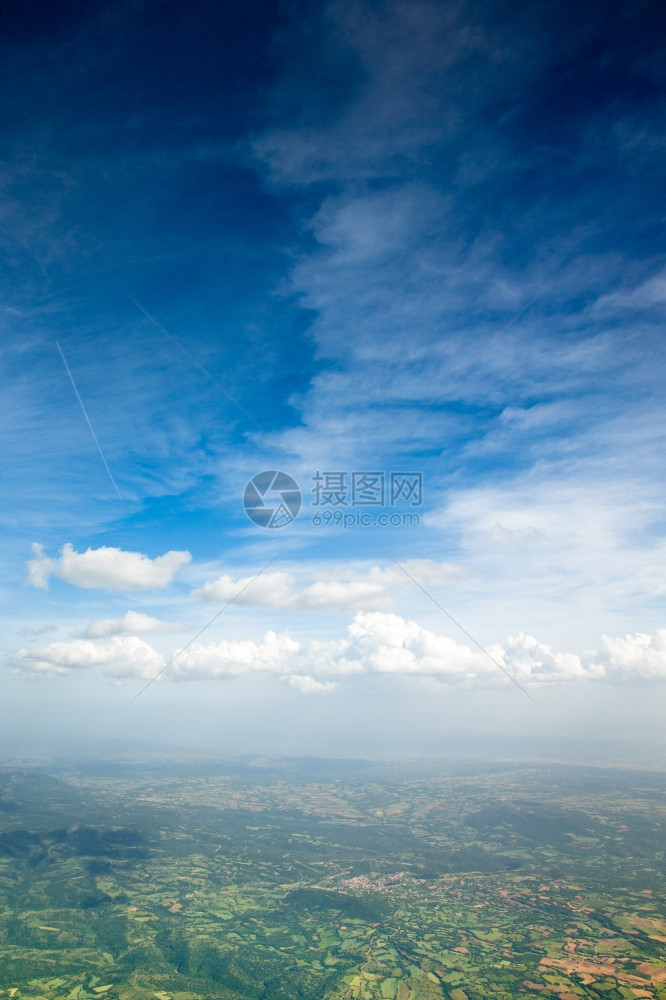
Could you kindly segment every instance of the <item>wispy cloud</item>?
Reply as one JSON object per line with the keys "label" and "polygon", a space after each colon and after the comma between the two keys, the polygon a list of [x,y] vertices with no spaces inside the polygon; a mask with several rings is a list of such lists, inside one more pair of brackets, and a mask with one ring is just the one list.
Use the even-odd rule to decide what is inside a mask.
{"label": "wispy cloud", "polygon": [[165,621],[140,612],[129,610],[120,618],[113,618],[97,620],[82,629],[72,631],[72,637],[92,639],[128,635],[136,635],[154,632],[167,632],[182,631],[188,627],[178,623]]}
{"label": "wispy cloud", "polygon": [[638,311],[655,308],[663,309],[666,302],[666,271],[661,271],[660,273],[653,275],[632,288],[627,288],[602,295],[594,305],[595,310],[607,314],[617,311],[633,310]]}
{"label": "wispy cloud", "polygon": [[22,626],[17,631],[19,635],[29,639],[36,639],[50,632],[58,631],[58,626],[54,624],[47,624],[35,627],[29,626]]}
{"label": "wispy cloud", "polygon": [[[404,576],[396,567],[385,568],[374,566],[367,570],[331,568],[325,571],[320,569],[317,574],[320,578],[304,586],[298,584],[294,575],[286,572],[265,573],[238,601],[244,604],[294,610],[318,610],[348,608],[379,608],[392,604],[397,594],[406,588]],[[404,564],[432,586],[448,584],[460,579],[462,572],[460,568],[448,563],[437,563],[428,559],[413,559]],[[225,574],[194,591],[194,596],[202,600],[221,602],[238,592],[250,578],[236,578]]]}
{"label": "wispy cloud", "polygon": [[[472,24],[466,4],[443,6],[431,0],[417,0],[409,4],[393,2],[374,4],[365,1],[356,3],[337,2],[326,5],[323,17],[314,9],[306,27],[317,32],[327,58],[345,62],[353,87],[332,111],[316,105],[321,92],[299,93],[303,114],[294,126],[291,99],[294,90],[308,73],[307,57],[296,50],[302,40],[298,25],[288,40],[295,49],[281,86],[292,123],[273,127],[255,143],[256,155],[266,162],[276,183],[311,184],[329,180],[357,181],[380,176],[403,176],[431,157],[437,148],[454,145],[458,136],[475,145],[476,124],[472,117],[486,101],[481,81],[490,77],[509,94],[533,64],[535,54],[529,50],[527,39],[514,32],[511,38],[477,18]],[[475,59],[475,87],[460,88],[460,78]]]}

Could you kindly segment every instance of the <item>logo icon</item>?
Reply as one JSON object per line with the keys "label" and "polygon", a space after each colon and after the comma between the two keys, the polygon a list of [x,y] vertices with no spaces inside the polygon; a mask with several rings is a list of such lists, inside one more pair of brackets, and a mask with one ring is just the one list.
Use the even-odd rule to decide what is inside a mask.
{"label": "logo icon", "polygon": [[270,470],[255,475],[246,485],[243,496],[243,506],[248,517],[260,527],[273,529],[283,527],[291,523],[299,513],[302,502],[302,493],[296,481],[283,471]]}

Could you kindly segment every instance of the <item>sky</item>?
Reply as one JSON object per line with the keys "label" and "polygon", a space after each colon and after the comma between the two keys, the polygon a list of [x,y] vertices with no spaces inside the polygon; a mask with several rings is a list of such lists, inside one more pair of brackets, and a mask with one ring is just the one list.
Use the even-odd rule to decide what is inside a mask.
{"label": "sky", "polygon": [[2,379],[0,733],[27,741],[71,735],[168,740],[225,751],[322,754],[437,753],[446,740],[491,736],[662,740],[666,687],[666,412],[664,199],[665,109],[664,10],[659,2],[492,3],[481,0],[323,0],[46,3],[5,4],[0,23],[0,290]]}

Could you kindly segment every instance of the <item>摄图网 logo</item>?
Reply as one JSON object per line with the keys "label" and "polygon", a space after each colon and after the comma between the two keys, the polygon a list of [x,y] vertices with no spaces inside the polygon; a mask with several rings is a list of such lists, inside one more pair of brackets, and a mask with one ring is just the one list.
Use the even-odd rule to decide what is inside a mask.
{"label": "\u6444\u56fe\u7f51 logo", "polygon": [[291,523],[299,513],[302,502],[302,494],[299,486],[291,476],[279,470],[268,470],[255,475],[246,485],[243,497],[243,506],[249,518],[259,526],[272,529],[283,527]]}

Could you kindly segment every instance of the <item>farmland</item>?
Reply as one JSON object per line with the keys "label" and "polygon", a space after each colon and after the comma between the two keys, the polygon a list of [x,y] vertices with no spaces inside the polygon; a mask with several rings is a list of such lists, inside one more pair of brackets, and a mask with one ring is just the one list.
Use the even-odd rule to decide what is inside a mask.
{"label": "farmland", "polygon": [[0,996],[22,1000],[196,1000],[291,1000],[298,997],[355,1000],[480,1000],[484,998],[666,998],[665,772],[615,767],[468,762],[390,766],[380,763],[250,759],[194,762],[129,760],[0,771]]}

